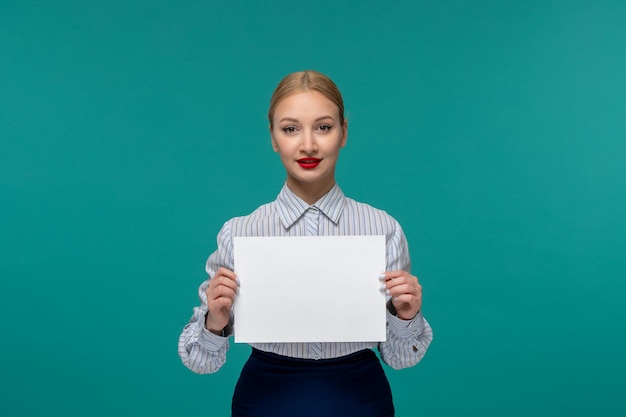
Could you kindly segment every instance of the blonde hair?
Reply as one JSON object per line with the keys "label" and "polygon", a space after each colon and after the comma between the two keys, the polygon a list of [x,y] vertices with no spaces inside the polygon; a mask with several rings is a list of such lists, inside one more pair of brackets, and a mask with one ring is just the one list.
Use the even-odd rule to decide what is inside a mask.
{"label": "blonde hair", "polygon": [[280,101],[290,95],[313,90],[318,92],[337,105],[339,113],[340,124],[343,126],[345,122],[343,98],[340,91],[334,82],[327,76],[316,71],[308,70],[291,73],[284,77],[279,83],[271,97],[268,115],[270,130],[273,126],[273,118],[275,109]]}

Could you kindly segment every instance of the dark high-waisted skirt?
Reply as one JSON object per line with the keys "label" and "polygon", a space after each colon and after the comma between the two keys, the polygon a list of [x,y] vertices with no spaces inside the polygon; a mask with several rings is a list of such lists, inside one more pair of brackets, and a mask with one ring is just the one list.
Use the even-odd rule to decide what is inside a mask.
{"label": "dark high-waisted skirt", "polygon": [[394,415],[394,409],[390,387],[381,365],[374,352],[369,349],[336,359],[316,360],[290,358],[253,349],[251,356],[245,365],[235,389],[232,404],[232,417],[332,417],[336,416],[383,417],[390,417]]}

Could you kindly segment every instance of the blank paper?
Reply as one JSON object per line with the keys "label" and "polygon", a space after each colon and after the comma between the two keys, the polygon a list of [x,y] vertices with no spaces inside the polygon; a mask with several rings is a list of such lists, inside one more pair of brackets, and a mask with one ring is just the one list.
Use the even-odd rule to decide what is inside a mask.
{"label": "blank paper", "polygon": [[386,268],[385,236],[309,236],[305,237],[234,237],[234,256],[235,272],[240,282],[239,293],[235,302],[235,342],[348,342],[383,341],[386,337],[386,295],[380,291],[381,283],[377,278]]}

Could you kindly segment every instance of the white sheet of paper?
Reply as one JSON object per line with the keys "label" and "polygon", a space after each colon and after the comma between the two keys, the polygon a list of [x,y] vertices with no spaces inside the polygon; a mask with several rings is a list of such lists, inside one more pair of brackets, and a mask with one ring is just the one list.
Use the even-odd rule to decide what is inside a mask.
{"label": "white sheet of paper", "polygon": [[236,343],[289,342],[329,342],[384,341],[386,337],[386,295],[380,291],[381,283],[377,277],[386,270],[385,236],[311,236],[307,237],[234,237],[234,258],[235,272],[240,282],[239,293],[234,304],[235,324],[234,334]]}

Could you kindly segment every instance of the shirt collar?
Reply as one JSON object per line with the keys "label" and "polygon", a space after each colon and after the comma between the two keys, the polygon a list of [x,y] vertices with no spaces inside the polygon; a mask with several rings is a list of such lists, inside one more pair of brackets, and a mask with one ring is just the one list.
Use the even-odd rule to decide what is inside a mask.
{"label": "shirt collar", "polygon": [[312,205],[309,205],[297,196],[288,188],[286,184],[283,187],[276,200],[278,207],[278,211],[281,222],[285,228],[289,228],[311,207],[315,207],[319,210],[334,223],[337,224],[343,210],[345,203],[345,196],[338,185],[335,183],[331,190],[323,196],[316,202]]}

